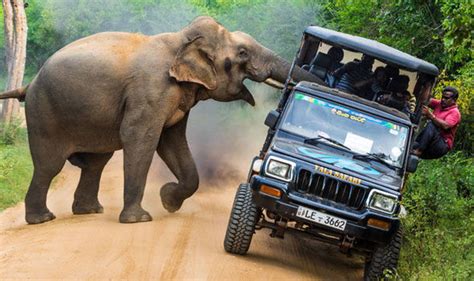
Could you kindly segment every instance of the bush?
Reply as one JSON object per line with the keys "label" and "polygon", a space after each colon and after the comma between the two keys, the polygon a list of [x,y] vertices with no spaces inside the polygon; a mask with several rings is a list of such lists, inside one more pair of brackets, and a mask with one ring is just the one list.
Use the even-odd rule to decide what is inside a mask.
{"label": "bush", "polygon": [[467,280],[473,277],[472,264],[474,264],[474,229],[473,202],[472,195],[474,191],[474,159],[467,156],[461,152],[457,152],[433,161],[425,161],[421,163],[416,173],[409,178],[407,188],[403,200],[403,204],[408,212],[407,217],[403,219],[404,231],[405,236],[400,259],[399,274],[403,280]]}
{"label": "bush", "polygon": [[457,103],[462,116],[461,123],[456,134],[457,136],[455,144],[455,150],[462,150],[466,152],[470,155],[474,155],[474,115],[472,114],[474,109],[474,61],[471,61],[458,71],[457,74],[450,77],[444,71],[439,77],[439,81],[435,89],[435,96],[440,99],[442,90],[446,86],[453,86],[457,88],[459,92],[459,96]]}
{"label": "bush", "polygon": [[[30,180],[32,176],[33,167],[26,139],[26,130],[23,128],[15,130],[17,134],[15,138],[10,138],[10,136],[6,142],[4,138],[0,138],[0,211],[15,204],[23,200]],[[14,139],[15,145],[6,145],[5,143],[10,141],[12,139]]]}
{"label": "bush", "polygon": [[25,128],[22,127],[22,122],[24,122],[20,119],[14,119],[9,123],[4,123],[0,124],[0,144],[7,145],[13,145],[25,140],[26,138],[26,132]]}

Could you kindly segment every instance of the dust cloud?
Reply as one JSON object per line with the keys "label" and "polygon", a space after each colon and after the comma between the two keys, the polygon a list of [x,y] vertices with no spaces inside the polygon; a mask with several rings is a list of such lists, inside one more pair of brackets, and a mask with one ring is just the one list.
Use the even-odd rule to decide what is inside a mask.
{"label": "dust cloud", "polygon": [[212,101],[200,102],[191,112],[187,130],[188,140],[198,168],[202,182],[212,185],[217,185],[232,181],[232,183],[245,181],[252,158],[258,155],[265,139],[268,128],[263,124],[267,113],[276,107],[280,92],[268,86],[251,82],[247,84],[256,101],[256,106],[252,107],[244,102],[238,101],[227,103]]}

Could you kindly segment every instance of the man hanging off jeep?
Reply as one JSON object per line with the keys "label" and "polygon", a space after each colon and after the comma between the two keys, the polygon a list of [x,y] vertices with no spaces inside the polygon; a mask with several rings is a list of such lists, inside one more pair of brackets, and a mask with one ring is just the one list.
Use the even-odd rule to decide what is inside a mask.
{"label": "man hanging off jeep", "polygon": [[[447,86],[443,90],[441,100],[431,99],[429,103],[429,107],[424,106],[422,110],[423,115],[429,120],[426,126],[417,137],[414,147],[413,153],[424,159],[435,159],[443,156],[452,149],[456,130],[461,120],[461,115],[458,109],[456,102],[459,94],[456,88]],[[428,109],[430,108],[434,111],[432,112]]]}

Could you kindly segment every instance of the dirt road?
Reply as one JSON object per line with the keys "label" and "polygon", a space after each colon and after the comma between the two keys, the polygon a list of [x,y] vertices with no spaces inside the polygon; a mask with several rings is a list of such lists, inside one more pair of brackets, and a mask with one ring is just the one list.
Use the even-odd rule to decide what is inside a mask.
{"label": "dirt road", "polygon": [[121,153],[117,153],[105,169],[99,198],[105,209],[104,214],[75,216],[70,212],[74,190],[79,177],[79,169],[67,164],[49,195],[48,204],[58,219],[39,225],[25,225],[23,203],[0,214],[0,279],[82,279],[187,280],[191,279],[202,280],[353,280],[362,278],[362,263],[360,258],[347,258],[335,248],[316,242],[301,241],[291,235],[282,240],[268,238],[269,231],[260,231],[255,235],[248,256],[234,256],[226,253],[222,245],[228,218],[238,179],[225,183],[202,183],[198,193],[187,201],[178,213],[168,214],[163,208],[159,199],[159,187],[169,179],[157,158],[151,169],[143,205],[154,217],[153,222],[134,224],[118,224],[118,217],[122,204],[122,162]]}

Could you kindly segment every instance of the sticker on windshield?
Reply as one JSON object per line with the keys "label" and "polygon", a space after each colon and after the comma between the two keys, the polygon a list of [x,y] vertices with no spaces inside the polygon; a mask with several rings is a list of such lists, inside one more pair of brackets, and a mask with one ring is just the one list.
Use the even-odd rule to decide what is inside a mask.
{"label": "sticker on windshield", "polygon": [[389,132],[394,135],[398,135],[399,132],[397,130],[391,129],[390,128]]}
{"label": "sticker on windshield", "polygon": [[375,123],[395,131],[399,131],[402,129],[399,125],[367,115],[357,111],[335,104],[314,98],[300,93],[295,93],[295,100],[303,100],[316,105],[323,107],[330,108],[332,113],[356,121],[363,123],[368,122]]}
{"label": "sticker on windshield", "polygon": [[402,156],[402,151],[399,147],[395,146],[392,150],[390,156],[390,157],[393,161],[397,161],[400,156],[401,154]]}
{"label": "sticker on windshield", "polygon": [[366,154],[370,152],[372,148],[373,144],[373,140],[365,138],[361,136],[348,132],[345,139],[344,145],[348,147],[352,150],[356,152]]}
{"label": "sticker on windshield", "polygon": [[333,108],[332,110],[331,108],[331,112],[336,115],[341,117],[348,118],[348,119],[362,123],[363,123],[367,120],[365,118],[360,116],[352,115],[351,114],[347,112],[343,112],[342,110]]}

